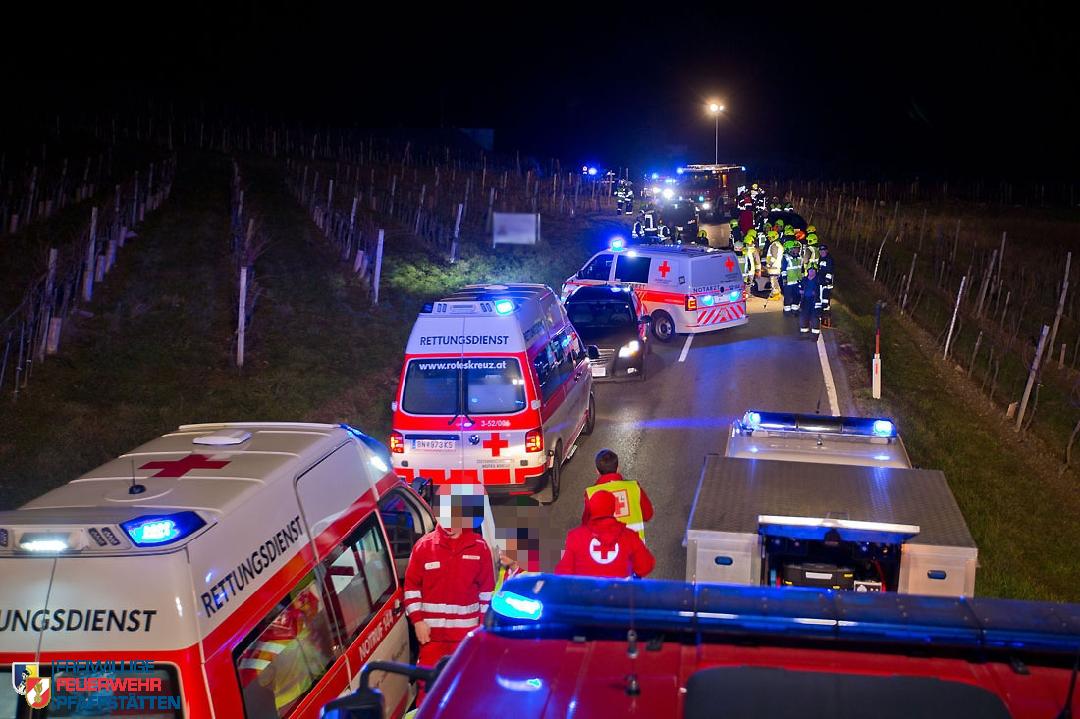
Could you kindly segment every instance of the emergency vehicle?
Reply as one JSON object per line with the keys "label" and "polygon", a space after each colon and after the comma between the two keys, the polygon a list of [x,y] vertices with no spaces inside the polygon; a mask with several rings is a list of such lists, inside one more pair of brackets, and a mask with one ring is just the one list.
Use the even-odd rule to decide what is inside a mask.
{"label": "emergency vehicle", "polygon": [[609,250],[593,255],[579,271],[563,283],[562,294],[564,301],[576,287],[592,285],[627,285],[633,288],[651,322],[653,335],[660,341],[669,343],[678,333],[700,333],[747,324],[745,289],[739,258],[732,251],[698,247],[676,246],[635,246],[629,248],[619,239],[612,241]]}
{"label": "emergency vehicle", "polygon": [[973,596],[979,553],[944,475],[938,470],[912,469],[893,422],[883,418],[830,417],[750,411],[734,423],[725,456],[707,454],[691,507],[685,538],[687,581],[787,587],[811,586],[842,590],[949,596]]}
{"label": "emergency vehicle", "polygon": [[[446,665],[434,671],[372,663],[369,667],[437,677],[415,719],[483,716],[534,719],[553,717],[661,717],[675,719],[846,719],[868,716],[886,719],[1054,719],[1080,714],[1080,692],[1074,693],[1077,654],[1080,650],[1080,605],[1016,600],[866,595],[811,589],[752,588],[655,580],[603,580],[594,578],[536,575],[511,579],[494,598],[484,627],[466,638]],[[325,719],[377,719],[381,697],[361,684],[359,692],[326,710]]]}
{"label": "emergency vehicle", "polygon": [[562,465],[572,454],[580,437],[592,433],[596,415],[589,359],[600,359],[597,350],[582,343],[553,290],[538,284],[470,285],[423,308],[411,332],[395,398],[390,443],[394,471],[406,481],[422,476],[438,484],[449,481],[483,483],[489,494],[536,494],[540,502],[553,502],[558,498]]}
{"label": "emergency vehicle", "polygon": [[[294,423],[225,423],[182,426],[14,510],[0,513],[0,692],[9,708],[16,705],[7,694],[13,662],[39,662],[40,676],[60,677],[49,668],[54,661],[150,660],[162,685],[158,695],[181,697],[181,712],[152,713],[156,717],[315,717],[323,704],[357,686],[360,669],[368,659],[410,659],[410,631],[404,615],[401,579],[413,544],[435,526],[427,504],[392,473],[384,446],[348,426]],[[407,682],[399,676],[378,678],[390,711],[400,715],[411,698]],[[84,715],[57,705],[49,716]]]}
{"label": "emergency vehicle", "polygon": [[735,200],[746,187],[746,168],[740,165],[720,164],[701,164],[682,167],[678,170],[680,177],[678,199],[695,203],[701,216],[715,222],[735,214]]}

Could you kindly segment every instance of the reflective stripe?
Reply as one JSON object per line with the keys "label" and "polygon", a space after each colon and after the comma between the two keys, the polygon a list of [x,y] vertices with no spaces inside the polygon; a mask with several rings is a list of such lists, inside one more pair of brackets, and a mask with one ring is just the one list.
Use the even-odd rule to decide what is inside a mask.
{"label": "reflective stripe", "polygon": [[643,531],[645,526],[643,522],[639,523],[627,523],[627,527],[632,530],[637,531]]}
{"label": "reflective stripe", "polygon": [[410,615],[419,610],[421,605],[417,603],[415,604],[406,604],[405,611],[406,615]]}
{"label": "reflective stripe", "polygon": [[425,623],[431,627],[452,628],[465,628],[479,626],[481,620],[477,617],[466,619],[448,619],[439,617],[425,619]]}
{"label": "reflective stripe", "polygon": [[492,592],[480,592],[478,596],[481,601],[485,602],[490,601],[493,594]]}
{"label": "reflective stripe", "polygon": [[264,669],[271,664],[270,660],[250,658],[245,658],[241,660],[239,668],[242,669],[251,669],[259,671]]}
{"label": "reflective stripe", "polygon": [[421,597],[421,592],[416,590],[411,590],[404,593],[404,598],[407,599],[417,598]]}
{"label": "reflective stripe", "polygon": [[479,609],[479,603],[475,603],[468,605],[449,604],[439,603],[420,603],[419,608],[424,612],[445,614],[462,615],[476,613]]}

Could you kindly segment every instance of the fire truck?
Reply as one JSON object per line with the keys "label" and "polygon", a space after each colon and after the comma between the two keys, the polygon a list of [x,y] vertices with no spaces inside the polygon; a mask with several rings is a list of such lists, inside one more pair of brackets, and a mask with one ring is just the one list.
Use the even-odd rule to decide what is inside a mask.
{"label": "fire truck", "polygon": [[702,219],[715,223],[726,217],[734,216],[735,212],[734,204],[740,192],[747,186],[746,177],[746,168],[740,165],[722,164],[710,164],[706,165],[690,165],[679,168],[678,196],[681,200],[694,203]]}
{"label": "fire truck", "polygon": [[468,636],[445,665],[430,668],[369,661],[362,673],[359,692],[324,707],[323,717],[335,719],[382,718],[382,698],[366,678],[380,671],[398,672],[431,683],[415,719],[482,716],[545,717],[616,717],[838,719],[871,716],[879,718],[938,717],[953,719],[1053,719],[1080,713],[1080,697],[1074,693],[1080,649],[1080,605],[1011,600],[859,594],[817,589],[785,589],[645,580],[604,580],[592,578],[533,575],[511,579],[494,598],[483,628]]}

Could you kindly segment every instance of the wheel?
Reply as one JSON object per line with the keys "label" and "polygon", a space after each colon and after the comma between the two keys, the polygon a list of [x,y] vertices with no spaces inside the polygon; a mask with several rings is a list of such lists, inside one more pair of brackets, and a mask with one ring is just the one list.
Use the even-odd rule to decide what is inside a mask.
{"label": "wheel", "polygon": [[666,343],[672,341],[676,334],[674,321],[668,313],[662,310],[658,310],[652,314],[652,331],[653,335],[658,341]]}
{"label": "wheel", "polygon": [[561,441],[556,447],[553,463],[548,482],[535,496],[538,502],[542,504],[552,504],[558,499],[561,481],[562,451]]}
{"label": "wheel", "polygon": [[581,432],[581,436],[586,436],[591,435],[595,427],[595,402],[594,395],[590,392],[588,403],[586,422]]}

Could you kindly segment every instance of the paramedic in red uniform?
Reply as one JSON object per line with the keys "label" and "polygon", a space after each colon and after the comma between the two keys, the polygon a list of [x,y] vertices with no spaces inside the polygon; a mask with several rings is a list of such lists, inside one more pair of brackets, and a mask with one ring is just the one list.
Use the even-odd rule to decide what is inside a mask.
{"label": "paramedic in red uniform", "polygon": [[404,587],[405,610],[421,645],[417,664],[424,666],[434,666],[439,659],[452,653],[463,638],[472,630],[479,626],[491,600],[494,584],[494,563],[490,548],[478,531],[484,516],[483,488],[475,485],[442,485],[436,498],[439,527],[421,538],[413,548],[405,576]]}
{"label": "paramedic in red uniform", "polygon": [[638,535],[613,516],[619,502],[611,492],[600,490],[589,496],[587,508],[591,519],[568,533],[563,555],[555,569],[555,573],[613,578],[644,577],[652,571],[655,565],[655,559]]}

